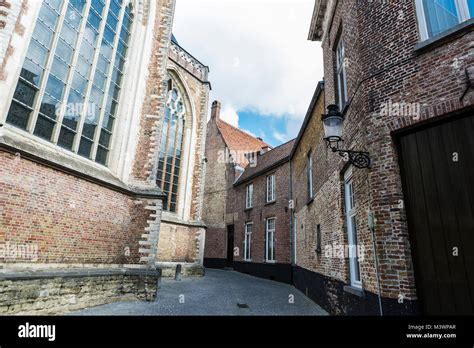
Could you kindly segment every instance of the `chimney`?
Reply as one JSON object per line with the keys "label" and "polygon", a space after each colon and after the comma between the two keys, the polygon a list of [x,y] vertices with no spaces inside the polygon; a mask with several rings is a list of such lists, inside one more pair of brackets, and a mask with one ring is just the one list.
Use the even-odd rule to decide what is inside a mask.
{"label": "chimney", "polygon": [[211,114],[211,120],[216,121],[220,119],[221,103],[218,101],[214,101],[212,105]]}

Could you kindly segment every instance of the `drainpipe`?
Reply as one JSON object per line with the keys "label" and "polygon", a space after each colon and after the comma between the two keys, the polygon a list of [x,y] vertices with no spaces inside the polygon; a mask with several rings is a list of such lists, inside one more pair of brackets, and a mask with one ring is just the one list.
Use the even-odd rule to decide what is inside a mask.
{"label": "drainpipe", "polygon": [[293,219],[293,211],[291,202],[292,198],[292,181],[291,179],[292,163],[290,158],[289,167],[289,202],[290,221],[289,226],[290,232],[289,230],[290,244],[290,261],[292,265],[293,263],[293,257],[294,257],[292,249],[293,249],[293,241],[292,243],[293,235],[292,231]]}
{"label": "drainpipe", "polygon": [[[375,266],[377,283],[378,291],[378,297],[380,316],[383,316],[383,309],[381,295],[381,290],[380,279],[378,259],[377,252],[376,240],[375,231],[375,219],[374,212],[369,207],[368,212],[368,227],[371,231],[374,257],[374,262]],[[371,198],[370,189],[370,174],[368,174],[367,182],[369,201],[369,206],[372,202]]]}
{"label": "drainpipe", "polygon": [[290,260],[292,264],[292,265],[296,265],[296,245],[295,243],[296,239],[294,233],[293,225],[294,213],[294,207],[292,185],[292,161],[290,158],[289,167],[289,195],[290,199],[289,203],[290,219],[290,226],[289,224],[290,232]]}

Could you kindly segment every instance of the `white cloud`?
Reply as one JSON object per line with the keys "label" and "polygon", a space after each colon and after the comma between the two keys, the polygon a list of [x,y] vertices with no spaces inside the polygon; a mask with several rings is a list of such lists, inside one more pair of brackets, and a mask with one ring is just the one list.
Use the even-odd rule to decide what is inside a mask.
{"label": "white cloud", "polygon": [[229,104],[224,104],[221,109],[220,118],[226,122],[236,127],[238,127],[239,120],[239,116],[235,108]]}
{"label": "white cloud", "polygon": [[[299,123],[304,117],[317,83],[324,76],[320,43],[307,40],[314,0],[177,0],[174,28],[174,33],[179,43],[197,58],[210,67],[210,78],[213,89],[211,98],[219,100],[228,107],[224,117],[235,124],[237,111],[251,109],[261,114],[287,118],[287,123],[291,121]],[[288,125],[288,131],[295,132],[294,128]]]}
{"label": "white cloud", "polygon": [[286,142],[290,139],[289,138],[287,134],[284,134],[275,130],[274,130],[272,134],[274,138],[278,141],[282,143]]}

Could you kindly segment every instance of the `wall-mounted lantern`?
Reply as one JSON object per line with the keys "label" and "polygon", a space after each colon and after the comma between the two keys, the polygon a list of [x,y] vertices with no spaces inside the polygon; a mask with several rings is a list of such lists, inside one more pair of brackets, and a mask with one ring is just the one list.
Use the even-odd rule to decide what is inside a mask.
{"label": "wall-mounted lantern", "polygon": [[328,105],[328,113],[322,116],[323,126],[324,124],[325,139],[329,148],[334,152],[336,152],[342,157],[357,168],[369,168],[371,163],[370,157],[368,152],[365,152],[340,149],[340,145],[343,141],[342,136],[344,118],[342,114],[341,114],[337,105]]}

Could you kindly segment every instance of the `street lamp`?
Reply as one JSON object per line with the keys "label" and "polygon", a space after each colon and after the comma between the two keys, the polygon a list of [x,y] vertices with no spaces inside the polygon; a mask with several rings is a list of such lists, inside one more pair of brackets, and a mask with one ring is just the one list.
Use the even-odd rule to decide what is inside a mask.
{"label": "street lamp", "polygon": [[328,114],[322,115],[323,127],[324,125],[325,139],[328,147],[334,152],[336,152],[347,161],[358,168],[369,168],[371,163],[370,157],[368,152],[365,152],[339,149],[340,143],[343,142],[342,135],[344,116],[341,114],[337,105],[328,105]]}

